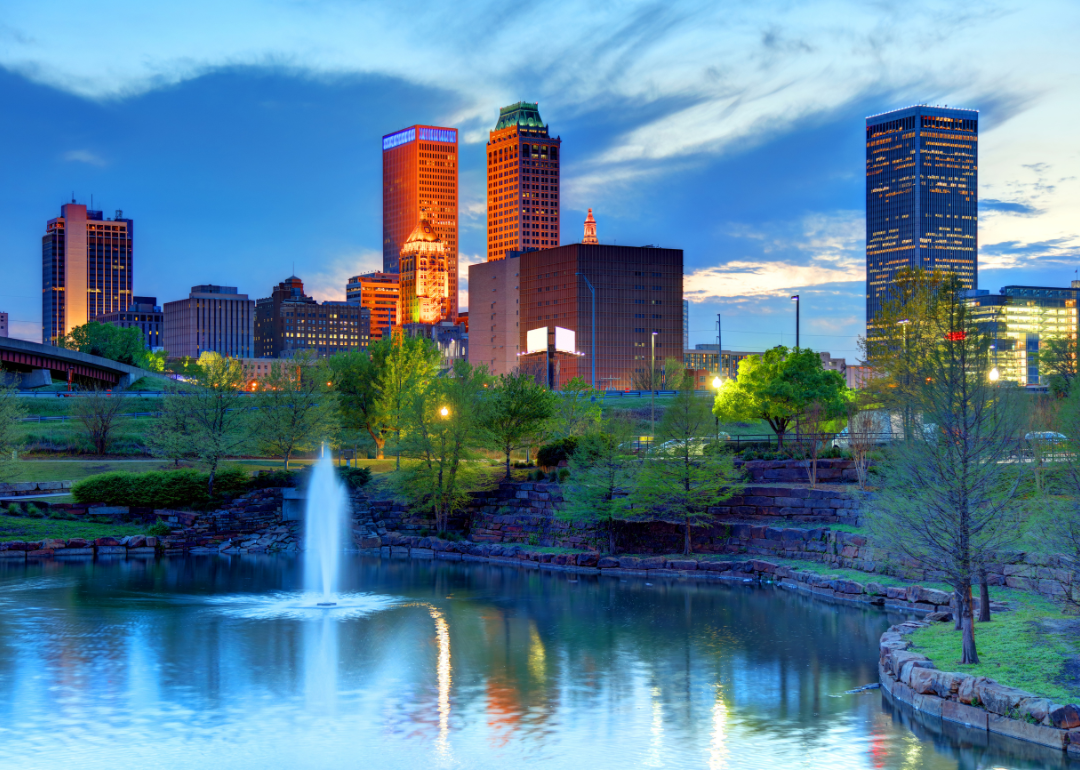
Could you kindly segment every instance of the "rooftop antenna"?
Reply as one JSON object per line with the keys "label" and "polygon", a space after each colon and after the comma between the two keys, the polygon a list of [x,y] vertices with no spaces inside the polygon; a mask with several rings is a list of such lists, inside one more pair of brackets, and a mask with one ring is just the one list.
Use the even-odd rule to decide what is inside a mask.
{"label": "rooftop antenna", "polygon": [[73,191],[72,190],[72,194],[71,203],[74,204],[75,202],[75,196]]}

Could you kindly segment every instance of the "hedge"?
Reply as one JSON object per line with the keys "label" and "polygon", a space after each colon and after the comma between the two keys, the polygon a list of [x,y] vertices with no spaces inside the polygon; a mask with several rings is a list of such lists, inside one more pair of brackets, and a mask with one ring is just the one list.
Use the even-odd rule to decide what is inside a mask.
{"label": "hedge", "polygon": [[578,444],[578,438],[574,436],[569,436],[555,442],[541,447],[537,453],[537,465],[544,467],[557,467],[561,461],[568,461],[576,449]]}
{"label": "hedge", "polygon": [[[91,476],[76,483],[72,488],[73,498],[80,503],[99,503],[154,508],[171,508],[204,505],[211,502],[208,493],[209,474],[191,469],[168,471],[150,471],[141,473],[125,472],[113,472]],[[248,486],[250,478],[247,470],[237,467],[226,467],[218,471],[215,478],[215,496],[240,493]]]}

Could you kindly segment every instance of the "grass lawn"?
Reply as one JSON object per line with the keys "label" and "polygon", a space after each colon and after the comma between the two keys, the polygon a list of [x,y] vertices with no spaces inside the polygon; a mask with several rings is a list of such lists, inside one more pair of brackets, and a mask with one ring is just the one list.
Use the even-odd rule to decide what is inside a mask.
{"label": "grass lawn", "polygon": [[27,540],[32,541],[59,538],[64,539],[78,538],[93,539],[100,537],[122,537],[130,535],[145,534],[146,529],[144,525],[100,523],[0,515],[0,543],[16,540]]}
{"label": "grass lawn", "polygon": [[19,460],[9,474],[8,482],[75,481],[97,474],[116,471],[141,472],[156,470],[165,470],[173,467],[171,462],[158,460],[140,461],[106,460]]}
{"label": "grass lawn", "polygon": [[1017,591],[991,591],[1001,599],[1006,592],[1015,610],[1010,612],[995,613],[990,623],[975,623],[975,638],[980,661],[978,665],[961,665],[961,634],[953,630],[953,623],[938,623],[918,631],[911,637],[916,650],[928,656],[939,669],[992,678],[1002,684],[1015,687],[1065,703],[1076,702],[1080,697],[1080,684],[1075,671],[1080,653],[1080,621],[1074,616],[1065,616],[1053,603],[1039,597]]}

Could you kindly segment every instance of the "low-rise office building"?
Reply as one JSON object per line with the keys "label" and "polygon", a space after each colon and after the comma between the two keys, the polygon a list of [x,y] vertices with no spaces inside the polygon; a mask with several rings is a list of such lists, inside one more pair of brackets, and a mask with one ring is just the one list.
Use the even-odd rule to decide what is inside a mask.
{"label": "low-rise office building", "polygon": [[164,347],[171,357],[185,357],[198,358],[203,352],[214,352],[229,358],[248,358],[254,356],[254,319],[255,303],[245,294],[239,294],[236,287],[212,285],[199,285],[192,288],[188,298],[166,303],[164,307]]}
{"label": "low-rise office building", "polygon": [[351,350],[365,350],[369,346],[370,338],[371,311],[354,302],[330,301],[320,303],[305,294],[301,279],[292,275],[274,288],[271,296],[257,300],[255,314],[255,348],[259,358],[288,358],[300,351],[309,351],[320,358]]}
{"label": "low-rise office building", "polygon": [[398,324],[398,310],[400,299],[400,275],[395,273],[373,272],[349,278],[346,288],[346,301],[360,305],[370,311],[371,321],[370,337],[373,342],[389,336],[392,328]]}
{"label": "low-rise office building", "polygon": [[162,348],[164,341],[164,313],[157,303],[157,297],[139,297],[135,296],[126,310],[112,312],[97,316],[94,320],[121,328],[138,328],[142,333],[145,343],[145,347],[150,350]]}

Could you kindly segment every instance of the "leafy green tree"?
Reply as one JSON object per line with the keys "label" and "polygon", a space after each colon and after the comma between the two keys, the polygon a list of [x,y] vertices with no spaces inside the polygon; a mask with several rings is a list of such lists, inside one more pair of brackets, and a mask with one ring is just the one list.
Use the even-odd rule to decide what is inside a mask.
{"label": "leafy green tree", "polygon": [[15,455],[19,441],[19,427],[21,419],[26,416],[26,410],[21,401],[15,387],[0,385],[0,479],[7,478],[15,466]]}
{"label": "leafy green tree", "polygon": [[599,428],[602,413],[603,393],[594,389],[580,377],[574,377],[563,386],[558,393],[554,413],[549,426],[549,437],[559,439],[571,436],[579,436]]}
{"label": "leafy green tree", "polygon": [[1040,374],[1046,378],[1052,392],[1059,397],[1064,397],[1069,395],[1077,376],[1078,367],[1077,358],[1077,340],[1068,338],[1054,338],[1041,341],[1038,357],[1040,368]]}
{"label": "leafy green tree", "polygon": [[631,377],[631,383],[635,389],[648,391],[661,390],[676,390],[684,387],[686,368],[684,361],[676,358],[669,357],[658,363],[656,369],[646,368],[636,370]]}
{"label": "leafy green tree", "polygon": [[[406,336],[388,340],[385,355],[373,359],[378,365],[379,375],[376,386],[385,419],[386,431],[395,433],[397,445],[401,443],[402,426],[406,412],[411,410],[414,393],[423,391],[438,372],[441,358],[438,349],[427,338]],[[396,468],[400,469],[400,448],[396,453]]]}
{"label": "leafy green tree", "polygon": [[837,372],[824,370],[818,353],[806,348],[789,349],[778,345],[759,356],[750,356],[740,362],[738,379],[726,381],[716,396],[713,413],[720,421],[764,419],[777,436],[778,445],[782,446],[786,431],[812,407],[827,413],[843,414],[846,407],[844,378]]}
{"label": "leafy green tree", "polygon": [[1014,402],[1025,396],[1015,388],[1001,388],[990,381],[992,337],[985,326],[976,321],[957,290],[942,288],[925,311],[926,339],[937,342],[921,346],[919,375],[910,386],[911,410],[918,426],[905,441],[890,444],[880,468],[875,497],[867,506],[869,521],[877,543],[890,552],[900,554],[912,564],[943,576],[953,589],[957,599],[963,664],[979,663],[973,614],[972,587],[979,575],[998,553],[1015,545],[1021,532],[1025,505],[1018,491],[1026,467],[1014,459],[1017,435],[1022,433],[1023,410]]}
{"label": "leafy green tree", "polygon": [[284,470],[288,471],[291,456],[299,451],[308,451],[317,447],[321,441],[327,440],[336,428],[338,412],[334,397],[329,391],[332,381],[329,367],[319,362],[310,353],[302,353],[290,360],[274,361],[267,376],[262,379],[255,396],[249,398],[254,408],[249,419],[249,427],[256,444],[265,453],[283,458]]}
{"label": "leafy green tree", "polygon": [[387,358],[391,355],[393,342],[385,338],[370,346],[368,351],[351,351],[334,355],[328,361],[331,382],[338,399],[342,425],[346,430],[367,432],[375,446],[376,459],[383,459],[387,438],[392,430],[390,408],[394,402],[384,397],[381,384]]}
{"label": "leafy green tree", "polygon": [[177,408],[182,404],[166,395],[160,417],[153,422],[146,435],[146,440],[152,454],[174,461],[174,466],[179,467],[181,460],[197,458],[198,454],[191,434],[190,416],[185,408]]}
{"label": "leafy green tree", "polygon": [[246,402],[243,394],[244,378],[243,368],[240,361],[215,354],[204,354],[191,372],[191,382],[178,385],[174,393],[165,397],[163,407],[166,420],[176,423],[182,419],[188,430],[186,442],[181,444],[185,452],[198,458],[209,467],[208,492],[212,497],[217,470],[224,459],[239,453],[248,441]]}
{"label": "leafy green tree", "polygon": [[557,397],[526,373],[516,372],[500,376],[489,396],[489,430],[495,445],[505,454],[506,479],[511,479],[510,458],[513,450],[531,446],[542,432],[545,424],[555,412]]}
{"label": "leafy green tree", "polygon": [[103,390],[97,389],[78,395],[72,408],[72,414],[92,443],[96,454],[104,456],[107,452],[110,440],[117,429],[125,420],[122,414],[123,398],[106,392]]}
{"label": "leafy green tree", "polygon": [[740,485],[732,456],[727,453],[702,451],[713,430],[713,419],[706,401],[694,395],[693,389],[683,388],[664,411],[657,434],[659,444],[650,451],[638,474],[633,496],[635,508],[644,508],[652,518],[678,521],[684,525],[684,553],[691,553],[691,527],[709,518],[708,510],[729,498]]}
{"label": "leafy green tree", "polygon": [[414,509],[433,513],[439,533],[445,531],[450,516],[464,506],[481,477],[477,449],[491,442],[487,431],[489,400],[485,398],[485,385],[490,382],[486,370],[458,360],[449,376],[432,379],[412,387],[405,395],[399,426],[402,433],[401,452],[407,460],[393,478],[396,487],[409,501]]}
{"label": "leafy green tree", "polygon": [[616,551],[616,521],[625,518],[629,504],[628,495],[634,486],[641,463],[630,448],[634,430],[627,420],[611,420],[606,423],[604,432],[591,432],[582,437],[569,463],[570,477],[562,486],[564,501],[556,513],[563,520],[594,521],[607,533],[609,554]]}
{"label": "leafy green tree", "polygon": [[134,366],[140,365],[146,354],[144,337],[140,329],[133,327],[122,328],[109,324],[92,321],[72,328],[68,335],[60,340],[58,346],[101,357]]}

